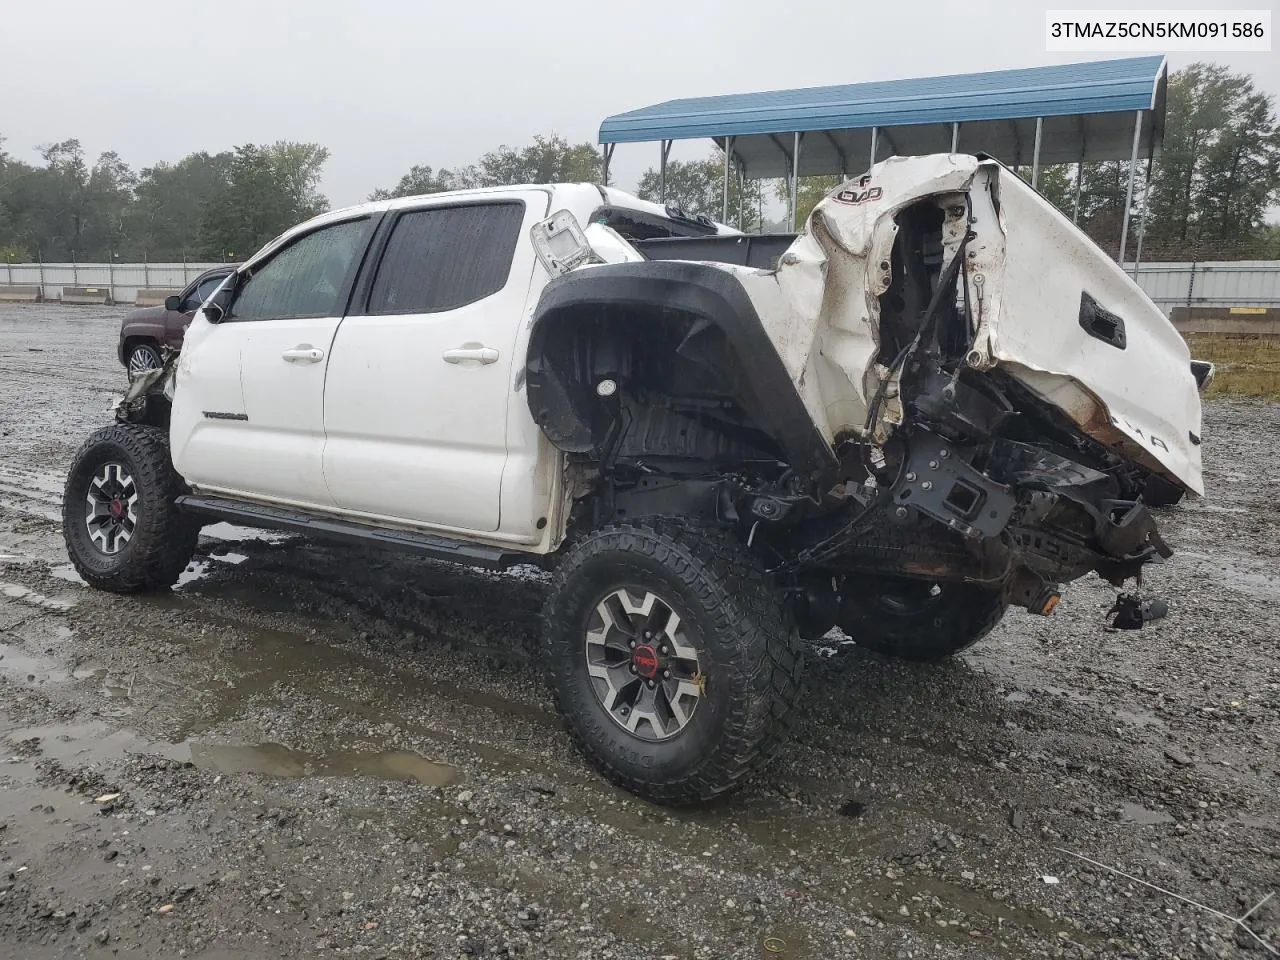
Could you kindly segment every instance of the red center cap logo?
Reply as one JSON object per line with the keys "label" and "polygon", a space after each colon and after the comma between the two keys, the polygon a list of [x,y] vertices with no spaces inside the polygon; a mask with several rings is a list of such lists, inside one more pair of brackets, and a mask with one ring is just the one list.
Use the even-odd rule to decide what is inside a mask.
{"label": "red center cap logo", "polygon": [[632,652],[632,661],[638,675],[647,678],[653,678],[658,672],[659,662],[657,654],[653,647],[649,645],[637,645]]}

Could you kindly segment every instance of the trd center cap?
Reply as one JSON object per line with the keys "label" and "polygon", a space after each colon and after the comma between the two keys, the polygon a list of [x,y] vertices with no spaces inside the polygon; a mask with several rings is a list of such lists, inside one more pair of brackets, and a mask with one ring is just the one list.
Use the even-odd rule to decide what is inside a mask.
{"label": "trd center cap", "polygon": [[638,676],[648,679],[651,679],[657,675],[659,667],[659,659],[656,651],[651,645],[642,644],[632,648],[632,663]]}

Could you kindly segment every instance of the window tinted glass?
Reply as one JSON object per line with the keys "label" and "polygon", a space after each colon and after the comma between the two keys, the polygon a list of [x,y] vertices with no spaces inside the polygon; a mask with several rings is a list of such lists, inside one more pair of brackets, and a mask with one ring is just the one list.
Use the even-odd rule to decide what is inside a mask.
{"label": "window tinted glass", "polygon": [[372,314],[428,313],[453,309],[492,295],[506,284],[524,213],[523,203],[499,203],[410,211],[400,216],[389,239],[371,289],[368,312]]}
{"label": "window tinted glass", "polygon": [[194,293],[192,299],[196,305],[202,304],[221,284],[226,277],[220,276],[215,276],[207,279],[201,282]]}
{"label": "window tinted glass", "polygon": [[234,319],[247,320],[334,316],[340,309],[338,295],[355,258],[362,250],[369,224],[368,219],[341,223],[322,228],[297,240],[255,271],[238,292],[230,314]]}

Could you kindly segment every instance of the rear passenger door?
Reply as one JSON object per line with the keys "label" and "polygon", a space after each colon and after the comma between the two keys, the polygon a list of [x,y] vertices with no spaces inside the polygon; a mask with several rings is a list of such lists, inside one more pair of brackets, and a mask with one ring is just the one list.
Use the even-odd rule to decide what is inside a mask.
{"label": "rear passenger door", "polygon": [[531,191],[492,199],[449,200],[397,211],[369,259],[376,266],[362,277],[351,306],[335,337],[324,399],[324,475],[338,507],[354,513],[458,531],[491,532],[499,529],[502,476],[507,457],[507,424],[516,370],[514,347],[526,310],[534,259],[527,231],[548,212],[548,194]]}

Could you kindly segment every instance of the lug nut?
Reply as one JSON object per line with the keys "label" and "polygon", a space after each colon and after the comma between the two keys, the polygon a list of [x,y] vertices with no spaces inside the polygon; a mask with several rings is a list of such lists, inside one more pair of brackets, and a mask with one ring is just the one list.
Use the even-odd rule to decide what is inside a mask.
{"label": "lug nut", "polygon": [[647,680],[647,687],[652,690],[655,686],[655,682],[653,680],[649,680],[648,682]]}
{"label": "lug nut", "polygon": [[932,489],[933,485],[931,481],[924,481],[922,484],[922,488],[925,490],[929,490]]}
{"label": "lug nut", "polygon": [[665,655],[669,652],[666,645],[662,645],[659,649],[660,653]]}
{"label": "lug nut", "polygon": [[948,448],[943,448],[940,452],[940,456],[942,459],[946,459],[950,457],[950,452]]}
{"label": "lug nut", "polygon": [[905,480],[909,482],[914,482],[916,479],[916,473],[908,471],[905,476]]}
{"label": "lug nut", "polygon": [[895,516],[900,519],[906,519],[908,512],[906,508],[900,506],[895,509]]}
{"label": "lug nut", "polygon": [[629,639],[629,645],[632,649],[633,648],[637,645],[635,640],[631,639],[630,641]]}
{"label": "lug nut", "polygon": [[629,665],[629,671],[633,674],[637,673],[637,669],[634,664],[630,664],[632,665]]}
{"label": "lug nut", "polygon": [[666,678],[670,678],[671,675],[669,670],[664,670],[663,673],[663,677]]}
{"label": "lug nut", "polygon": [[936,460],[929,461],[929,465],[931,469],[937,469],[940,463]]}

